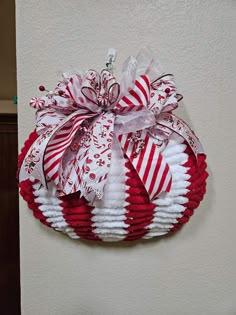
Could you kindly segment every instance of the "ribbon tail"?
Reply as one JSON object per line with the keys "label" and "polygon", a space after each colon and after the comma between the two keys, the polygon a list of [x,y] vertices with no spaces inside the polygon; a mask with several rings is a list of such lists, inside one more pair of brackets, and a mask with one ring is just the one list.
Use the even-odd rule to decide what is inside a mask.
{"label": "ribbon tail", "polygon": [[63,160],[66,153],[68,154],[67,161],[65,164],[66,166],[73,162],[73,158],[71,161],[71,152],[69,151],[67,152],[77,132],[80,128],[82,123],[87,119],[92,117],[97,114],[88,114],[81,115],[81,112],[76,114],[63,124],[60,127],[51,139],[46,148],[44,158],[44,172],[46,176],[48,181],[53,181],[59,189],[61,194],[64,188],[64,184],[65,178]]}
{"label": "ribbon tail", "polygon": [[188,124],[178,117],[172,114],[168,113],[162,113],[158,116],[157,123],[158,124],[164,126],[177,133],[185,139],[189,146],[192,150],[198,162],[198,157],[197,159],[198,154],[204,153],[204,151],[202,145],[197,137],[191,129],[188,125],[186,125]]}
{"label": "ribbon tail", "polygon": [[45,149],[48,143],[53,135],[53,131],[49,129],[42,134],[41,134],[31,146],[26,155],[20,167],[19,176],[19,182],[21,182],[28,179],[29,178],[33,178],[40,181],[45,188],[47,186],[46,179],[44,175],[43,166],[43,158]]}
{"label": "ribbon tail", "polygon": [[162,192],[169,192],[171,188],[172,178],[169,166],[153,141],[145,129],[140,132],[140,138],[143,144],[142,148],[138,154],[135,154],[138,144],[129,140],[136,134],[131,133],[127,134],[118,136],[118,139],[123,150],[126,155],[132,164],[144,186],[148,194],[151,201],[155,199]]}
{"label": "ribbon tail", "polygon": [[114,125],[114,114],[108,113],[102,113],[91,125],[88,130],[86,143],[81,143],[79,151],[73,164],[68,177],[65,182],[66,184],[63,191],[64,195],[78,191],[81,191],[81,196],[83,196],[92,203],[96,197],[100,199],[102,198],[110,167],[112,151],[111,146],[112,146],[114,131],[113,133]]}

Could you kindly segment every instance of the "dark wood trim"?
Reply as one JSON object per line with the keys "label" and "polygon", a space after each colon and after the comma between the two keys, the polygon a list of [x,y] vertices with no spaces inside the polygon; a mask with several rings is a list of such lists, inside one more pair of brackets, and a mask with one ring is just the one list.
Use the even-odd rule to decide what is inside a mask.
{"label": "dark wood trim", "polygon": [[20,315],[20,269],[19,246],[19,216],[18,189],[16,179],[17,157],[18,153],[17,144],[17,114],[0,114],[0,175],[0,202],[1,206],[0,219],[0,248],[1,252],[0,269],[0,304],[1,314],[5,315]]}

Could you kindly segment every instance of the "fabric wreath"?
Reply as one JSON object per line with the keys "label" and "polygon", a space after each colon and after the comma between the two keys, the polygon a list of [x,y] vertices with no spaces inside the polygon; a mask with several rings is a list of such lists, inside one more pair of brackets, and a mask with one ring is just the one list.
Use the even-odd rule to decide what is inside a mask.
{"label": "fabric wreath", "polygon": [[[99,73],[93,70],[63,74],[63,80],[58,83],[54,91],[49,91],[44,97],[31,99],[30,104],[36,110],[36,127],[27,140],[19,156],[19,166],[18,170],[20,192],[35,216],[44,224],[73,238],[102,241],[111,241],[147,239],[178,230],[190,218],[202,199],[206,191],[206,180],[208,175],[206,169],[206,157],[198,138],[187,124],[173,113],[182,97],[177,91],[173,75],[161,73],[157,64],[151,55],[144,51],[139,54],[137,58],[131,57],[124,63],[120,85],[108,69]],[[40,90],[46,90],[41,85]]]}

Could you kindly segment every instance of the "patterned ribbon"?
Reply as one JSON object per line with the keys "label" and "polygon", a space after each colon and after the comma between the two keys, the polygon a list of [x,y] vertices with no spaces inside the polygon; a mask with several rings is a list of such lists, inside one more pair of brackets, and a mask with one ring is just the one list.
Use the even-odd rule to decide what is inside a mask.
{"label": "patterned ribbon", "polygon": [[[135,80],[133,88],[117,102],[119,94],[119,85],[111,73],[105,70],[100,76],[97,72],[90,70],[84,79],[79,75],[73,75],[65,82],[59,83],[54,96],[49,96],[44,99],[32,99],[30,105],[41,110],[37,112],[37,128],[40,136],[33,144],[27,154],[20,169],[20,182],[30,176],[40,180],[45,187],[49,181],[53,181],[58,188],[60,195],[65,195],[80,191],[85,198],[92,202],[96,196],[101,199],[109,172],[112,155],[112,143],[115,134],[120,144],[122,151],[129,159],[142,181],[151,200],[155,199],[160,193],[170,191],[171,185],[171,174],[169,166],[161,154],[157,139],[164,141],[173,130],[184,137],[196,155],[202,150],[198,140],[191,130],[185,123],[169,112],[177,107],[178,98],[173,79],[157,80],[150,85],[147,75],[141,75]],[[57,90],[62,91],[58,97]]]}

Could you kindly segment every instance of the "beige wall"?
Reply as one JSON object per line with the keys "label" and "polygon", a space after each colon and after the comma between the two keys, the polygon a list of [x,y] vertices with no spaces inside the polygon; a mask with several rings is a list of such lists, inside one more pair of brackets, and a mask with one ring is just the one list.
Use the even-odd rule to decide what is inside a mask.
{"label": "beige wall", "polygon": [[208,194],[193,218],[181,231],[174,236],[135,244],[94,244],[71,240],[43,227],[35,220],[23,201],[21,201],[21,257],[22,315],[166,315],[173,314],[210,315],[236,314],[235,232],[236,206],[233,197],[235,193],[235,105],[236,1],[230,0],[182,1],[146,0],[139,1],[91,0],[63,0],[39,1],[17,0],[17,36],[19,115],[19,139],[21,145],[34,124],[33,112],[27,105],[30,97],[39,95],[37,88],[41,83],[50,88],[54,86],[62,71],[73,68],[86,69],[90,67],[100,69],[104,64],[108,48],[115,47],[119,50],[115,72],[120,73],[121,64],[128,55],[135,54],[144,44],[152,47],[166,71],[174,72],[184,98],[184,107],[178,111],[197,131],[208,154],[209,171]]}

